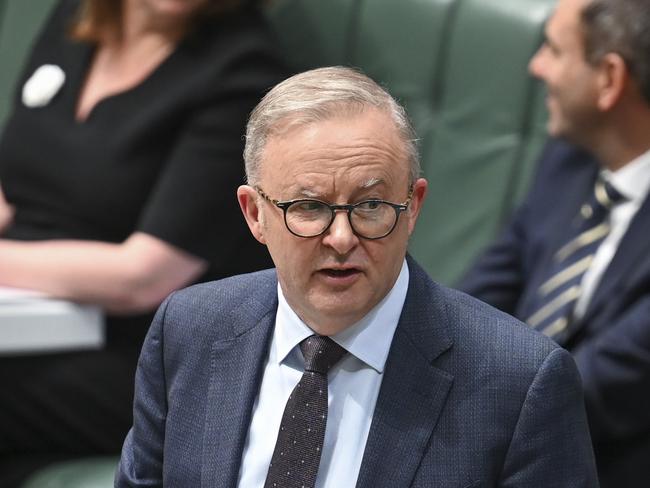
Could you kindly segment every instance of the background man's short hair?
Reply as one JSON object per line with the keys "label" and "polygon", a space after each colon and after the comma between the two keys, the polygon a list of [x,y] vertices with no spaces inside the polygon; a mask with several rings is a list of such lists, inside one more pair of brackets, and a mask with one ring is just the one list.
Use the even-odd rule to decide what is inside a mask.
{"label": "background man's short hair", "polygon": [[598,63],[606,53],[614,52],[619,54],[625,61],[630,71],[639,84],[640,89],[646,99],[650,104],[650,2],[646,0],[592,0],[586,4],[582,14],[582,22],[585,39],[585,53],[587,61],[592,64]]}
{"label": "background man's short hair", "polygon": [[369,107],[380,109],[390,116],[403,143],[403,149],[410,168],[410,177],[413,182],[420,174],[420,165],[416,142],[415,132],[404,109],[388,92],[367,76],[356,70],[344,67],[329,67],[311,70],[291,77],[277,85],[263,98],[251,114],[247,127],[244,155],[248,184],[259,184],[261,158],[266,142],[271,136],[280,134],[292,127],[301,126],[331,118],[338,115],[352,115],[361,113]]}

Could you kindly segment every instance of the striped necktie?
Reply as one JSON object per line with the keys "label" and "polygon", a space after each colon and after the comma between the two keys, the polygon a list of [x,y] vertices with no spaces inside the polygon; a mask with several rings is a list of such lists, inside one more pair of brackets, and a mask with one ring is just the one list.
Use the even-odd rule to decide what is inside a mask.
{"label": "striped necktie", "polygon": [[581,281],[592,262],[598,248],[610,231],[610,225],[607,218],[612,207],[624,199],[623,195],[607,182],[597,179],[592,197],[582,206],[571,239],[555,253],[546,278],[538,289],[534,301],[528,310],[536,310],[526,319],[527,323],[539,331],[561,343],[565,340],[565,333],[570,322],[575,304],[581,293]]}

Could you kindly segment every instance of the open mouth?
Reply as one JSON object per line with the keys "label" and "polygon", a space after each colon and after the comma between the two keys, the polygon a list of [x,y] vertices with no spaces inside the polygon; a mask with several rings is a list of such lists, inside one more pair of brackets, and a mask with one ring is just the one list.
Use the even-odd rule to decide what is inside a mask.
{"label": "open mouth", "polygon": [[328,276],[335,278],[344,278],[348,277],[353,276],[359,273],[359,270],[351,268],[347,269],[325,269],[321,271]]}

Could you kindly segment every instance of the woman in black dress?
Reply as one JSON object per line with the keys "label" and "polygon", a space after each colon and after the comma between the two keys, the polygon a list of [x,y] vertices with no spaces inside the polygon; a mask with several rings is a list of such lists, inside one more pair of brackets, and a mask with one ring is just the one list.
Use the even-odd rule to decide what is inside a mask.
{"label": "woman in black dress", "polygon": [[243,180],[242,135],[247,115],[265,90],[285,76],[260,13],[250,2],[219,0],[63,0],[55,9],[35,45],[16,91],[13,111],[0,140],[0,285],[37,290],[58,298],[98,305],[107,312],[106,345],[101,351],[81,351],[0,358],[0,480],[50,459],[117,452],[130,425],[133,376],[139,350],[153,311],[169,292],[191,283],[265,267],[269,263],[266,251],[249,236],[234,193]]}

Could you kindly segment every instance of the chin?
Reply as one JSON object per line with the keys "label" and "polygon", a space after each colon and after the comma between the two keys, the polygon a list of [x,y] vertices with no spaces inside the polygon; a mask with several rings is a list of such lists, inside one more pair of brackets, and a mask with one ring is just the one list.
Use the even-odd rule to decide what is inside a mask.
{"label": "chin", "polygon": [[566,132],[558,121],[552,117],[550,117],[547,124],[547,132],[549,136],[556,138],[564,137],[566,134]]}
{"label": "chin", "polygon": [[360,307],[358,302],[342,302],[338,300],[335,301],[327,300],[314,305],[322,318],[323,324],[313,324],[324,327],[329,331],[327,335],[335,334],[349,327],[363,318],[367,312],[364,308]]}

